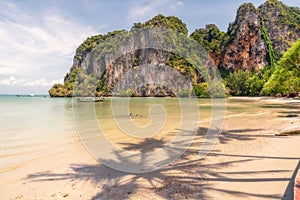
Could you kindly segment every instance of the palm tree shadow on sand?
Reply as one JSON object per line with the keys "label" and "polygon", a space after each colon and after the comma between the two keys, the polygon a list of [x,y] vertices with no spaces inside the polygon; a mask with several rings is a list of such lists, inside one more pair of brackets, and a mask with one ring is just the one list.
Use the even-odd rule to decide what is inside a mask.
{"label": "palm tree shadow on sand", "polygon": [[[243,198],[249,198],[253,197],[267,199],[277,199],[282,197],[275,194],[266,195],[262,194],[239,192],[234,190],[234,188],[223,189],[219,189],[214,186],[214,182],[218,181],[227,182],[256,182],[275,181],[288,181],[277,178],[235,179],[230,175],[240,173],[251,176],[254,173],[271,173],[280,172],[280,170],[276,171],[272,170],[268,171],[257,171],[231,172],[231,174],[227,172],[219,172],[224,168],[233,164],[247,162],[261,158],[257,156],[244,156],[229,162],[207,163],[202,159],[198,159],[199,151],[199,147],[203,142],[205,136],[202,132],[207,132],[207,128],[199,128],[197,136],[198,140],[195,140],[192,145],[179,159],[163,168],[152,172],[135,174],[117,171],[100,163],[96,165],[80,164],[71,164],[69,173],[43,173],[31,174],[26,178],[32,181],[41,181],[78,180],[91,183],[100,191],[91,199],[135,199],[137,196],[142,199],[146,199],[150,197],[153,199],[209,199],[208,193],[216,191]],[[227,143],[233,140],[250,140],[264,136],[257,134],[247,134],[245,133],[260,131],[255,129],[247,129],[243,130],[234,130],[224,131],[219,139],[221,143]],[[133,150],[143,152],[150,152],[157,148],[163,148],[166,141],[146,138],[141,143],[121,143],[126,150]],[[116,161],[109,160],[109,162],[117,162],[113,164],[121,165],[125,162],[130,162],[130,160],[121,156],[121,152],[117,151],[114,154],[120,159]],[[212,151],[208,156],[212,157],[217,156],[233,156],[219,153],[221,152]],[[165,148],[168,155],[179,149]]]}

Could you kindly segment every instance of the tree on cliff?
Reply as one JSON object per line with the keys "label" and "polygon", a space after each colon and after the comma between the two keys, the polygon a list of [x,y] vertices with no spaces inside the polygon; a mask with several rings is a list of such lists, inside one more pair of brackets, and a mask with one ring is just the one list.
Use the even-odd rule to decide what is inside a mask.
{"label": "tree on cliff", "polygon": [[[204,28],[196,29],[189,37],[187,27],[178,17],[172,16],[167,17],[160,14],[143,23],[139,22],[134,24],[130,31],[124,30],[113,31],[106,34],[93,36],[86,39],[77,49],[74,57],[74,61],[69,73],[65,76],[64,85],[55,85],[49,91],[50,96],[73,96],[74,92],[73,90],[78,72],[82,70],[87,72],[87,76],[93,74],[96,69],[93,65],[88,65],[91,55],[99,50],[102,54],[106,54],[117,49],[118,37],[124,35],[128,36],[132,33],[139,32],[138,29],[156,28],[160,28],[168,30],[173,30],[188,40],[192,39],[198,42],[209,54],[212,59],[212,63],[217,67],[231,95],[248,95],[252,96],[263,95],[274,95],[278,93],[285,95],[291,94],[299,92],[299,71],[297,66],[293,66],[292,62],[296,62],[295,56],[297,47],[293,47],[290,51],[282,55],[290,45],[300,37],[300,9],[295,7],[290,7],[277,0],[268,0],[257,8],[251,4],[242,4],[238,10],[235,21],[229,25],[227,33],[220,31],[216,25],[210,24]],[[152,50],[148,50],[152,53],[150,57],[175,69],[184,76],[190,79],[198,96],[203,97],[207,97],[208,91],[207,84],[201,75],[189,61],[174,53]],[[143,54],[141,50],[133,50],[130,59],[125,64],[124,57],[117,60],[121,62],[108,65],[105,61],[99,70],[103,76],[97,76],[97,87],[95,92],[99,95],[110,95],[115,83],[119,77],[112,75],[118,72],[114,69],[117,67],[126,69],[139,66],[147,59]],[[172,46],[173,36],[171,35],[165,43]],[[278,60],[281,58],[278,66]],[[275,69],[275,73],[271,76]]]}
{"label": "tree on cliff", "polygon": [[171,29],[177,31],[186,35],[188,34],[188,30],[185,23],[182,22],[178,17],[172,16],[165,17],[164,15],[158,14],[151,19],[144,23],[140,23],[140,22],[134,24],[132,28],[132,29],[139,28],[151,27],[162,28]]}
{"label": "tree on cliff", "polygon": [[263,91],[264,94],[273,95],[275,95],[279,93],[284,96],[288,95],[289,96],[293,96],[300,92],[300,38],[297,42],[296,41],[288,51],[284,53],[277,66],[269,81],[265,84]]}

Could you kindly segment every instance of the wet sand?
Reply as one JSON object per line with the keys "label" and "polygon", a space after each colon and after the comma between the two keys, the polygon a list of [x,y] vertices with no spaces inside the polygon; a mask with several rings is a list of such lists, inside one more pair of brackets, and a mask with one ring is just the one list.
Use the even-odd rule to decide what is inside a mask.
{"label": "wet sand", "polygon": [[[130,174],[114,170],[96,161],[85,149],[81,144],[78,138],[66,142],[55,150],[52,155],[27,162],[21,166],[0,173],[0,189],[1,199],[282,199],[300,159],[299,145],[300,141],[300,136],[276,136],[275,134],[287,131],[300,129],[300,100],[294,100],[263,98],[247,98],[252,101],[259,102],[271,109],[262,109],[258,112],[243,112],[239,114],[227,113],[223,131],[216,145],[207,157],[200,159],[198,153],[205,136],[204,135],[208,126],[207,122],[202,123],[198,136],[191,147],[180,159],[164,168],[154,172],[142,174]],[[299,116],[288,117],[291,112],[299,114]],[[292,110],[285,107],[294,106]]]}

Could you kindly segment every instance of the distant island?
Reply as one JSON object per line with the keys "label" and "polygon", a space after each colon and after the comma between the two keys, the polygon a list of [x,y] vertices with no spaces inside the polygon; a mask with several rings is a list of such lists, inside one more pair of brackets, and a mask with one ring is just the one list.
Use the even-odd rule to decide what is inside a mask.
{"label": "distant island", "polygon": [[[227,32],[220,31],[216,25],[210,23],[204,28],[197,29],[189,35],[186,25],[178,18],[174,16],[166,17],[160,14],[143,23],[135,23],[130,31],[134,31],[138,29],[155,27],[173,30],[198,43],[207,51],[221,75],[223,84],[210,88],[207,82],[189,61],[180,56],[173,53],[155,49],[136,49],[128,55],[119,57],[113,64],[108,58],[102,59],[103,69],[94,68],[93,62],[101,62],[92,60],[93,51],[97,48],[109,46],[109,50],[113,49],[114,45],[111,39],[126,34],[128,30],[116,30],[103,35],[97,35],[89,37],[77,48],[72,67],[64,79],[64,84],[55,84],[49,91],[50,97],[95,96],[111,96],[116,83],[124,72],[146,63],[158,64],[162,63],[173,68],[185,77],[189,77],[196,96],[201,97],[208,97],[212,95],[221,97],[228,96],[275,96],[300,97],[300,9],[296,7],[290,7],[277,0],[268,0],[257,8],[251,3],[242,4],[238,9],[235,21],[229,24]],[[119,96],[175,96],[170,89],[161,85],[146,85],[140,88],[130,88],[126,90],[119,91]],[[86,75],[80,75],[83,93],[78,94],[73,90],[80,72]],[[179,92],[179,96],[185,96],[189,92],[183,90]],[[92,76],[99,70],[103,72],[100,76]],[[92,91],[84,90],[94,84]],[[150,57],[145,57],[145,52]]]}

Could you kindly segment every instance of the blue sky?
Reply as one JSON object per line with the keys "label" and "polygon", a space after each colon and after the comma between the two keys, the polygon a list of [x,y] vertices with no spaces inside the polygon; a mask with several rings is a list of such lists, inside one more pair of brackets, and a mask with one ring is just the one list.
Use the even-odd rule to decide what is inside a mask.
{"label": "blue sky", "polygon": [[[172,15],[178,16],[186,24],[190,32],[209,23],[215,23],[221,29],[225,31],[229,23],[234,20],[237,8],[244,2],[250,2],[257,6],[263,3],[263,0],[252,0],[247,1],[241,0],[228,1],[222,0],[123,0],[114,0],[110,1],[102,0],[47,0],[43,1],[37,0],[0,0],[0,94],[26,94],[30,93],[41,94],[47,94],[48,89],[55,83],[63,81],[63,78],[68,71],[72,64],[74,52],[86,37],[100,33],[103,34],[116,29],[129,29],[134,22],[143,22],[160,13],[167,16]],[[288,5],[300,7],[300,0],[284,0],[283,2]]]}

